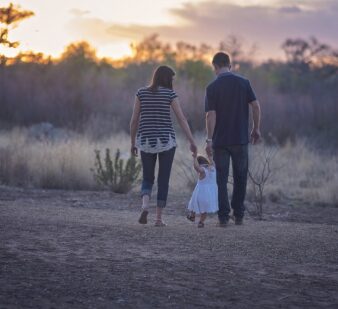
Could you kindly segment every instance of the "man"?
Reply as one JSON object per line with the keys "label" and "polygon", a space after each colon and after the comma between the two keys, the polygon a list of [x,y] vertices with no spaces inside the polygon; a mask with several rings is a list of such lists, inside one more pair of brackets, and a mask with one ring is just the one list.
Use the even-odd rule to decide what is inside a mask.
{"label": "man", "polygon": [[249,105],[252,109],[253,121],[253,126],[250,136],[250,140],[252,144],[256,144],[260,138],[260,106],[248,80],[231,72],[230,56],[222,52],[218,52],[213,58],[212,62],[217,78],[209,84],[206,90],[206,98],[205,103],[207,136],[206,145],[206,151],[209,157],[213,155],[216,167],[219,209],[218,213],[219,223],[219,227],[224,227],[228,224],[230,209],[227,187],[230,159],[231,158],[233,173],[233,191],[231,203],[235,218],[235,224],[240,225],[243,223],[244,211],[244,201],[246,192],[248,168],[249,119]]}

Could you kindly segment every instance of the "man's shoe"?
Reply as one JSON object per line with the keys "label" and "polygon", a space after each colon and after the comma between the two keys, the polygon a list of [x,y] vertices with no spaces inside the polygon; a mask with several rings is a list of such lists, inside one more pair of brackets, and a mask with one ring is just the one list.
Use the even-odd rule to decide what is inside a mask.
{"label": "man's shoe", "polygon": [[147,224],[147,218],[148,212],[147,210],[143,210],[138,221],[140,224]]}
{"label": "man's shoe", "polygon": [[243,218],[235,218],[235,225],[243,225]]}

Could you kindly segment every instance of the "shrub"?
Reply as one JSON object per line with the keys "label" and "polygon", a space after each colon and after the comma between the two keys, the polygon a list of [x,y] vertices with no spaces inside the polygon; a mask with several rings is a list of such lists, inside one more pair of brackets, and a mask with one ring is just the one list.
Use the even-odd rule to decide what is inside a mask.
{"label": "shrub", "polygon": [[105,158],[102,163],[101,154],[99,150],[95,150],[95,163],[93,171],[95,180],[98,184],[107,187],[111,190],[116,193],[126,193],[130,191],[137,180],[140,174],[141,166],[134,156],[127,159],[126,164],[124,164],[124,159],[121,158],[121,153],[119,149],[115,152],[114,162],[111,157],[110,151],[107,147],[105,154]]}
{"label": "shrub", "polygon": [[246,210],[252,215],[256,215],[261,221],[263,218],[263,206],[266,201],[265,189],[267,184],[272,176],[274,171],[272,167],[272,162],[276,155],[278,149],[270,146],[268,149],[263,143],[261,146],[255,146],[260,148],[254,157],[251,163],[248,173],[249,179],[251,183],[252,187],[253,199],[253,204],[255,211],[253,212],[248,209]]}

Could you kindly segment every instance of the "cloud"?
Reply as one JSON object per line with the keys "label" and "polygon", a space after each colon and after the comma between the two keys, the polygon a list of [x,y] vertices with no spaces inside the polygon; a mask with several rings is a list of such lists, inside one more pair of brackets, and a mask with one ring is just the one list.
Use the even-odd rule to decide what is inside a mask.
{"label": "cloud", "polygon": [[300,8],[296,6],[283,6],[285,7],[280,7],[279,10],[280,13],[294,14],[303,12],[302,11],[301,8]]}
{"label": "cloud", "polygon": [[[73,34],[81,39],[87,40],[96,44],[103,44],[103,45],[121,41],[121,38],[131,39],[132,38],[130,29],[133,27],[131,26],[127,28],[120,25],[107,22],[99,18],[83,16],[78,16],[69,21],[68,27]],[[112,33],[111,29],[115,29]]]}
{"label": "cloud", "polygon": [[338,8],[338,4],[336,0],[297,0],[299,1],[291,0],[280,0],[276,2],[277,7],[278,6],[295,6],[295,2],[299,7],[310,10],[321,10],[325,9],[330,11],[333,10],[337,10]]}
{"label": "cloud", "polygon": [[100,18],[88,17],[76,17],[69,22],[68,27],[73,34],[82,36],[83,38],[95,43],[108,44],[115,42],[120,42],[121,40],[136,41],[154,33],[160,33],[163,39],[166,38],[173,37],[173,30],[176,26],[150,26],[135,24],[123,25],[123,24],[108,22]]}
{"label": "cloud", "polygon": [[83,17],[83,16],[88,14],[91,12],[87,10],[76,9],[78,8],[74,8],[70,10],[70,13],[75,16],[78,17]]}
{"label": "cloud", "polygon": [[153,27],[137,24],[127,25],[112,23],[96,18],[91,18],[87,16],[78,16],[73,19],[71,25],[72,30],[83,34],[91,41],[102,44],[120,40],[138,40],[153,33],[158,33],[161,39],[176,42],[182,40],[197,44],[204,42],[215,46],[229,35],[237,35],[249,44],[257,43],[259,47],[259,57],[264,58],[282,55],[280,47],[284,39],[298,37],[307,38],[312,35],[325,42],[334,46],[338,44],[336,32],[338,28],[338,7],[334,0],[299,0],[295,6],[295,1],[285,0],[281,5],[269,6],[240,6],[226,2],[205,1],[197,4],[187,3],[179,8],[170,9],[170,13],[178,22],[171,25],[160,25]]}

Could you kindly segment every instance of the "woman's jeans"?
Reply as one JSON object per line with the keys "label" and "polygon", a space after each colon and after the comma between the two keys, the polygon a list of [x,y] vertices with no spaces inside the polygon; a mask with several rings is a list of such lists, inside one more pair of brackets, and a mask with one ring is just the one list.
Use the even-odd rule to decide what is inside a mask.
{"label": "woman's jeans", "polygon": [[170,174],[175,153],[176,148],[174,147],[169,150],[158,153],[148,153],[141,151],[141,158],[143,170],[143,176],[142,187],[141,192],[142,196],[147,195],[151,196],[152,188],[154,183],[155,175],[155,168],[157,156],[159,160],[159,165],[157,181],[158,185],[157,202],[157,207],[165,208],[168,194]]}
{"label": "woman's jeans", "polygon": [[234,211],[234,216],[237,218],[243,218],[245,209],[244,202],[246,192],[248,169],[248,145],[234,145],[232,146],[228,146],[221,149],[214,149],[213,151],[216,168],[219,207],[218,216],[221,223],[229,219],[230,208],[227,187],[229,172],[230,157],[232,162],[233,178],[233,191],[231,203],[231,207]]}

